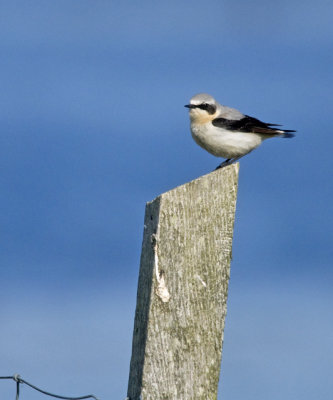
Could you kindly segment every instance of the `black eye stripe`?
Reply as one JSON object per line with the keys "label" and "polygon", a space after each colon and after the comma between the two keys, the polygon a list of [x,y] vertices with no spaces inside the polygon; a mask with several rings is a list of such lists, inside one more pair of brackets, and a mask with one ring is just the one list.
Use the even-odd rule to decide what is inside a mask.
{"label": "black eye stripe", "polygon": [[199,108],[203,110],[205,110],[210,114],[214,114],[216,112],[216,108],[215,105],[210,104],[206,103],[201,103],[203,104],[198,105],[198,109]]}

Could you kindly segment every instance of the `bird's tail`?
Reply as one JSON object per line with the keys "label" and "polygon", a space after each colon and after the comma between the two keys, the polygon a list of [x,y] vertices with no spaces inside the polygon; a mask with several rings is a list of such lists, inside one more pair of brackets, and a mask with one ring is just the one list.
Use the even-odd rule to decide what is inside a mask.
{"label": "bird's tail", "polygon": [[291,132],[297,132],[294,130],[287,130],[277,129],[271,128],[275,130],[275,131],[280,137],[285,138],[291,138],[295,136],[295,134]]}
{"label": "bird's tail", "polygon": [[283,135],[281,136],[284,138],[291,138],[295,136],[295,134],[291,132],[297,132],[294,130],[282,130]]}

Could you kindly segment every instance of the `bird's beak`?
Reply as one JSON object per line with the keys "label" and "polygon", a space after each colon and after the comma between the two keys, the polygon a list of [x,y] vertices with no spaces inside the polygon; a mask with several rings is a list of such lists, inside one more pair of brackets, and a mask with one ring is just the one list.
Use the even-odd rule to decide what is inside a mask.
{"label": "bird's beak", "polygon": [[190,109],[192,109],[197,107],[197,106],[192,104],[188,104],[188,105],[183,106]]}

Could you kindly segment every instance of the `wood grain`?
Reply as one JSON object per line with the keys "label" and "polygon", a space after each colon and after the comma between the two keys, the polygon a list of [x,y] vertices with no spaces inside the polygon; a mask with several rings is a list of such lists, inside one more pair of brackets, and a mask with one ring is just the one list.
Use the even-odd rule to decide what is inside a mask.
{"label": "wood grain", "polygon": [[128,393],[130,400],[167,400],[216,399],[219,377],[230,268],[239,165],[234,164],[206,175],[161,195],[146,205],[145,222],[138,287]]}

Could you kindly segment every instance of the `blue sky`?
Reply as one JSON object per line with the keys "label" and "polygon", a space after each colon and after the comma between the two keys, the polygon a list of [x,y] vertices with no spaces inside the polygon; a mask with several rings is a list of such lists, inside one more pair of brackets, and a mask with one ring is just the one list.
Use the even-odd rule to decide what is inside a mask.
{"label": "blue sky", "polygon": [[[332,136],[330,123],[332,108],[332,1],[327,1],[209,1],[130,2],[90,1],[4,1],[0,4],[1,61],[0,122],[0,270],[1,328],[0,375],[19,373],[27,380],[59,394],[76,395],[94,393],[101,399],[124,399],[126,394],[145,203],[161,193],[213,170],[220,161],[198,147],[191,139],[187,111],[183,106],[197,92],[209,92],[222,103],[239,109],[245,113],[299,131],[293,140],[271,140],[241,161],[230,286],[219,399],[276,400],[327,399],[333,388],[331,372],[333,366],[332,269]],[[0,382],[1,397],[14,395],[13,382]],[[22,400],[39,398],[29,388],[22,388]]]}

